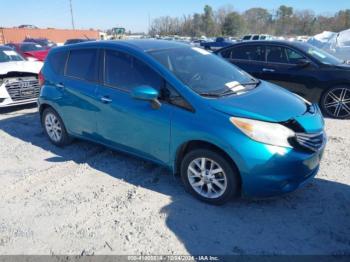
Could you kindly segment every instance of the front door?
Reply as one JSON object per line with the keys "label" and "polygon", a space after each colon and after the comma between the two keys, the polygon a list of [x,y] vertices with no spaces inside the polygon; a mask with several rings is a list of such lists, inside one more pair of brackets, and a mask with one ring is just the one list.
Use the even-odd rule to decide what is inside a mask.
{"label": "front door", "polygon": [[296,51],[291,49],[280,46],[275,46],[271,45],[266,47],[267,57],[267,65],[262,68],[262,73],[261,78],[267,81],[272,82],[293,92],[307,98],[310,94],[318,81],[316,74],[317,69],[314,64],[310,60],[310,64],[305,66],[300,66],[298,63],[299,60],[306,60],[306,58]]}
{"label": "front door", "polygon": [[98,131],[101,141],[122,150],[133,153],[157,162],[162,163],[168,162],[169,156],[170,132],[170,126],[172,106],[165,103],[158,109],[152,109],[150,102],[134,99],[130,93],[133,88],[143,85],[151,86],[159,91],[164,83],[162,78],[147,65],[138,59],[126,53],[110,50],[106,50],[104,54],[104,78],[103,83],[99,86],[97,94],[100,100],[99,107],[99,112],[97,117],[98,127]]}

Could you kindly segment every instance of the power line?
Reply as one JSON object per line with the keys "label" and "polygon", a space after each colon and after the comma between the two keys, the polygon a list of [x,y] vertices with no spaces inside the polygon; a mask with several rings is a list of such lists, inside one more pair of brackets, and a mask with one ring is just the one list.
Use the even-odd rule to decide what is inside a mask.
{"label": "power line", "polygon": [[75,30],[74,20],[73,13],[72,0],[69,0],[70,6],[71,20],[73,30]]}

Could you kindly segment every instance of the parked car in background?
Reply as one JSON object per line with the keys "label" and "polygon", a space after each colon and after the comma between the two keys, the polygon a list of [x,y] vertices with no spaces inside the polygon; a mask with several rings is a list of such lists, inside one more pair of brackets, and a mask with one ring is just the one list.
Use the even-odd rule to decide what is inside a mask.
{"label": "parked car in background", "polygon": [[6,46],[0,46],[0,108],[31,103],[35,103],[39,94],[40,89],[38,81],[38,74],[43,64],[42,62],[25,60],[21,55],[11,48]]}
{"label": "parked car in background", "polygon": [[36,43],[46,48],[47,49],[49,49],[58,45],[52,41],[45,38],[27,38],[22,42],[27,42]]}
{"label": "parked car in background", "polygon": [[42,71],[42,87],[38,103],[43,127],[47,136],[53,144],[60,146],[67,144],[74,137],[90,140],[158,163],[181,175],[185,188],[199,199],[214,204],[222,204],[234,196],[243,195],[259,197],[276,195],[290,192],[298,188],[317,174],[326,141],[324,130],[324,122],[317,105],[311,105],[301,98],[268,82],[261,81],[206,50],[181,43],[168,41],[137,40],[133,41],[108,41],[92,42],[55,48],[49,54]]}
{"label": "parked car in background", "polygon": [[21,25],[19,26],[18,27],[18,28],[25,29],[37,29],[39,28],[33,25]]}
{"label": "parked car in background", "polygon": [[10,43],[5,45],[8,46],[12,48],[29,60],[33,60],[44,61],[49,51],[49,50],[40,45],[36,43],[26,42],[22,42],[24,43]]}
{"label": "parked car in background", "polygon": [[260,34],[248,34],[250,35],[246,35],[242,37],[242,41],[250,41],[267,40],[273,40],[273,37],[270,35],[263,34],[259,35]]}
{"label": "parked car in background", "polygon": [[222,37],[218,37],[214,40],[216,41],[210,42],[212,41],[204,42],[200,43],[200,46],[205,49],[208,50],[213,50],[211,51],[217,50],[222,48],[233,44],[235,42],[233,42],[226,38]]}
{"label": "parked car in background", "polygon": [[314,103],[318,103],[325,115],[335,118],[350,118],[350,65],[326,52],[308,44],[300,42],[276,41],[255,41],[253,42],[244,42],[236,44],[218,51],[218,54],[257,78],[269,81],[277,84],[297,94]]}
{"label": "parked car in background", "polygon": [[86,39],[69,39],[65,41],[64,45],[74,44],[79,43],[91,41],[96,41],[96,39],[88,39],[84,38]]}

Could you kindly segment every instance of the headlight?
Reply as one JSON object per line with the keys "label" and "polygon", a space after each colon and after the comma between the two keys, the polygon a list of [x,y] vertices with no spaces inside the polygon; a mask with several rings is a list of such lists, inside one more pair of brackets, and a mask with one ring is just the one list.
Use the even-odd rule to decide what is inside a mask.
{"label": "headlight", "polygon": [[265,122],[256,120],[235,117],[231,117],[230,121],[247,136],[256,141],[266,144],[283,147],[287,147],[292,148],[292,146],[289,142],[288,139],[295,136],[294,131],[280,124],[274,123]]}

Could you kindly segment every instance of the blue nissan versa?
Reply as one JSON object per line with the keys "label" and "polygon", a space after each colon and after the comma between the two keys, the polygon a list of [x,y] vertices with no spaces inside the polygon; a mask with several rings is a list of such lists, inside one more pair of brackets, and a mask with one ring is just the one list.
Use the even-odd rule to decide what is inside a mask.
{"label": "blue nissan versa", "polygon": [[39,77],[42,87],[38,103],[44,130],[53,144],[60,146],[67,144],[74,137],[94,141],[115,149],[130,153],[168,167],[176,174],[180,174],[186,189],[199,199],[214,204],[222,204],[234,196],[243,195],[254,197],[266,197],[293,191],[317,174],[326,141],[323,118],[318,107],[276,85],[258,80],[221,58],[204,50],[183,44],[166,41],[148,40],[116,41],[90,42],[56,48],[51,50]]}

